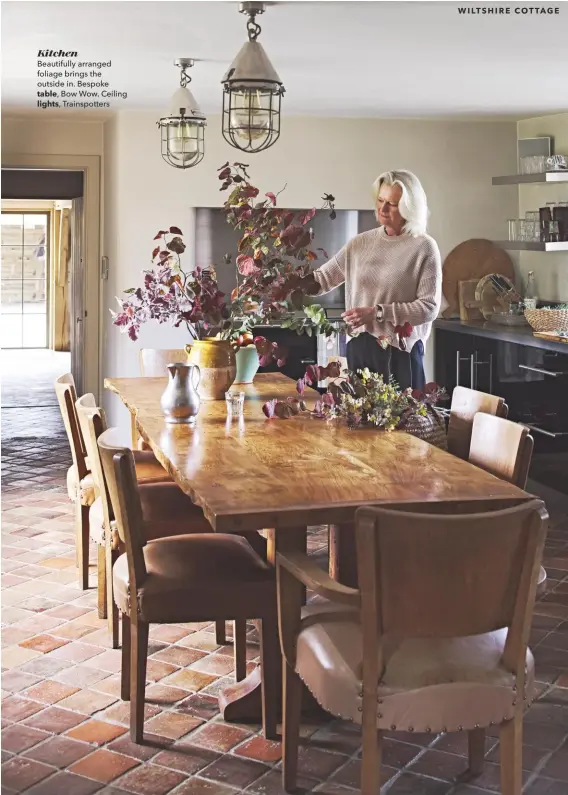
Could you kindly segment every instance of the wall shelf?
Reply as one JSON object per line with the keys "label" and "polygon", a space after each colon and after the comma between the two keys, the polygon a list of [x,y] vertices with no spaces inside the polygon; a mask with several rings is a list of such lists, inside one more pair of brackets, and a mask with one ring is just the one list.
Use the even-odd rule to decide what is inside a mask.
{"label": "wall shelf", "polygon": [[568,251],[568,241],[556,242],[523,241],[494,241],[495,244],[506,250],[531,251],[553,252],[556,251]]}
{"label": "wall shelf", "polygon": [[553,172],[549,172],[533,174],[521,175],[498,176],[492,178],[492,185],[504,185],[550,183],[563,183],[568,182],[568,171],[557,171]]}

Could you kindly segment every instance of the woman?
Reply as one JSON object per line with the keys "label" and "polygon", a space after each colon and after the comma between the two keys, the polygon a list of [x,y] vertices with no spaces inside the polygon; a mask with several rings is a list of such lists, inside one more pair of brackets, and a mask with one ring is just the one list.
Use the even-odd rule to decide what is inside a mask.
{"label": "woman", "polygon": [[[358,235],[351,240],[330,260],[304,279],[304,289],[311,294],[325,294],[345,282],[346,310],[342,316],[355,336],[347,344],[348,369],[355,371],[366,367],[388,378],[392,375],[402,389],[409,387],[420,389],[424,386],[424,344],[430,335],[432,323],[440,309],[442,276],[440,254],[436,241],[425,233],[428,213],[426,195],[418,178],[408,170],[383,172],[376,180],[373,187],[378,228]],[[402,350],[394,328],[407,322],[414,328],[406,341],[406,351]],[[386,336],[391,344],[385,349],[377,342],[380,336]]]}

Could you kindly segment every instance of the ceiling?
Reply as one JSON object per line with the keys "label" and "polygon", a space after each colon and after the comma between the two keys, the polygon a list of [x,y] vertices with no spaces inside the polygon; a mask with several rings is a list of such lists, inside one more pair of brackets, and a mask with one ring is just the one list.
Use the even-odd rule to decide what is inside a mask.
{"label": "ceiling", "polygon": [[[559,15],[520,15],[512,12],[524,4],[533,8],[546,5],[535,3],[498,4],[512,9],[509,15],[460,15],[457,9],[472,3],[434,2],[307,2],[292,0],[270,4],[259,21],[263,29],[260,38],[286,88],[282,111],[287,114],[359,117],[484,117],[523,118],[568,110],[568,3],[555,1]],[[221,102],[221,77],[246,38],[244,17],[238,13],[238,3],[213,0],[206,2],[11,2],[2,2],[2,111],[31,109],[37,107],[37,53],[38,49],[76,50],[81,61],[113,61],[105,75],[112,90],[128,92],[127,100],[113,100],[112,110],[150,110],[165,113],[178,82],[179,71],[172,65],[175,57],[192,57],[200,60],[191,71],[196,99],[206,113],[219,113]]]}

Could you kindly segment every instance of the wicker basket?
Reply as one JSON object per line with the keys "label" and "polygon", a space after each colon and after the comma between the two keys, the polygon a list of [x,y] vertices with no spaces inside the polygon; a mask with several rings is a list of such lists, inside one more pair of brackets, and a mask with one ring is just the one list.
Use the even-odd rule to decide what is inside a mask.
{"label": "wicker basket", "polygon": [[551,332],[559,330],[568,331],[568,309],[525,309],[524,314],[526,319],[535,332]]}
{"label": "wicker basket", "polygon": [[411,415],[398,426],[398,429],[414,435],[443,450],[447,450],[447,440],[446,425],[444,415],[435,408],[430,406],[428,408],[426,416],[416,415]]}

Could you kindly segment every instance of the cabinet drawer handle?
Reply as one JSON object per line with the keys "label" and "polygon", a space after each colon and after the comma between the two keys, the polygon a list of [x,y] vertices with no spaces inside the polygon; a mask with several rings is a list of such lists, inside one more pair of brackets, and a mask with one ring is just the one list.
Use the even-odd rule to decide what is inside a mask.
{"label": "cabinet drawer handle", "polygon": [[555,377],[563,376],[564,375],[568,375],[568,372],[556,371],[552,371],[541,368],[519,364],[519,368],[522,369]]}
{"label": "cabinet drawer handle", "polygon": [[547,436],[551,438],[556,438],[566,436],[568,436],[568,431],[560,432],[554,432],[548,431],[534,424],[528,423],[521,423],[531,429],[537,432]]}

